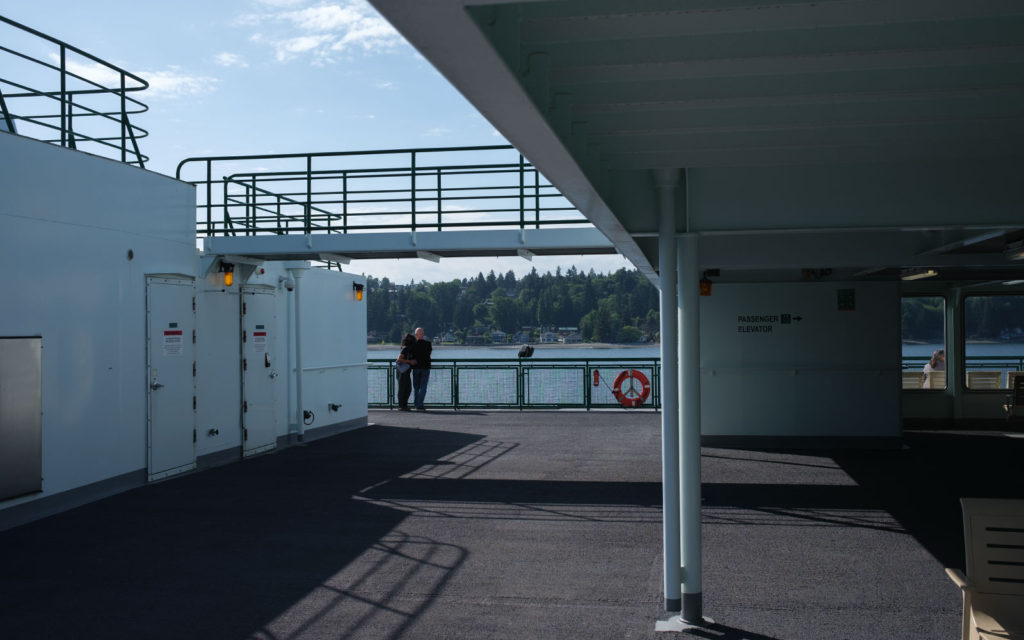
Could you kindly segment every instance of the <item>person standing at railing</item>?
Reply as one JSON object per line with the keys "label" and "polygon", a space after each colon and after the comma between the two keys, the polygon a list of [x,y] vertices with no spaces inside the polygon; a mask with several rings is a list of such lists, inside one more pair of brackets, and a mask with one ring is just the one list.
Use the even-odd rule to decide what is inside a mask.
{"label": "person standing at railing", "polygon": [[407,403],[412,392],[411,369],[416,363],[412,353],[416,340],[415,336],[411,334],[406,334],[401,343],[401,349],[397,359],[396,370],[398,385],[398,402],[400,411],[411,411]]}
{"label": "person standing at railing", "polygon": [[924,376],[922,387],[926,389],[937,388],[944,388],[946,384],[936,384],[933,388],[933,383],[937,383],[932,374],[934,372],[943,372],[944,376],[945,366],[945,354],[943,349],[939,349],[934,351],[933,355],[929,361],[923,368]]}
{"label": "person standing at railing", "polygon": [[414,390],[414,400],[415,408],[419,411],[425,411],[425,400],[430,374],[432,343],[424,338],[424,330],[421,326],[415,329],[416,341],[412,348],[412,352],[414,363],[412,373],[412,383]]}

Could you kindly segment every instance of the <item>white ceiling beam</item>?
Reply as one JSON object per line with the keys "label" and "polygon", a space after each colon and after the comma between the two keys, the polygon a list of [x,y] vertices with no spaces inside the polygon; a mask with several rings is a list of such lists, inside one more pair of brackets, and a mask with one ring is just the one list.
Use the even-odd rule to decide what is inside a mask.
{"label": "white ceiling beam", "polygon": [[416,251],[416,256],[421,259],[436,263],[440,263],[441,257],[437,254],[426,251]]}

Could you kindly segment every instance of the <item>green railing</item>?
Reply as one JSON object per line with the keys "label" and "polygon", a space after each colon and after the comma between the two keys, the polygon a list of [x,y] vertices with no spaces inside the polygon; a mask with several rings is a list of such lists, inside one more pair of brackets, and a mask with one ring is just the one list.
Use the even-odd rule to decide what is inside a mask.
{"label": "green railing", "polygon": [[205,157],[184,159],[178,166],[176,176],[197,186],[197,236],[224,235],[265,235],[374,232],[394,230],[431,231],[465,228],[529,228],[591,224],[549,182],[510,145],[490,146]]}
{"label": "green railing", "polygon": [[[638,409],[660,409],[660,360],[656,358],[601,358],[579,359],[553,358],[522,359],[436,359],[432,361],[426,404],[430,408],[486,408],[531,409],[580,408],[584,409],[621,408],[612,391],[613,382],[620,372],[632,369],[641,372],[650,383],[650,394]],[[368,359],[368,405],[374,408],[395,408],[397,388],[394,360],[386,359]]]}
{"label": "green railing", "polygon": [[17,133],[69,148],[80,149],[143,167],[148,158],[139,151],[138,140],[147,136],[149,132],[131,123],[130,117],[148,111],[148,106],[128,95],[148,88],[148,83],[141,78],[84,51],[0,15],[0,98],[0,130]]}

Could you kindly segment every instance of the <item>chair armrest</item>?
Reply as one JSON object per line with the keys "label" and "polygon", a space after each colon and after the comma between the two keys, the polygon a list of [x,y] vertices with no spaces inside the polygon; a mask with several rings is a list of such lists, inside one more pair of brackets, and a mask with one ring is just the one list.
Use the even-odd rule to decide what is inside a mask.
{"label": "chair armrest", "polygon": [[946,568],[945,571],[947,575],[961,590],[966,591],[970,590],[972,587],[962,572],[958,569]]}

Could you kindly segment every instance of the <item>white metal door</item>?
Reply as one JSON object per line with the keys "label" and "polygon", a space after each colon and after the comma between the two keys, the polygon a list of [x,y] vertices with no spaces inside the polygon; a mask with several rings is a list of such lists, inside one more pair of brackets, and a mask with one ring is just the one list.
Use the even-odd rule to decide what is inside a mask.
{"label": "white metal door", "polygon": [[149,453],[149,480],[155,480],[193,469],[196,465],[195,441],[194,330],[195,307],[193,281],[179,278],[161,277],[147,277],[147,366]]}
{"label": "white metal door", "polygon": [[268,291],[252,288],[243,288],[241,297],[242,341],[242,427],[243,456],[249,456],[276,448],[277,431],[275,418],[278,372],[274,347],[277,338],[276,331],[275,297],[272,290]]}

